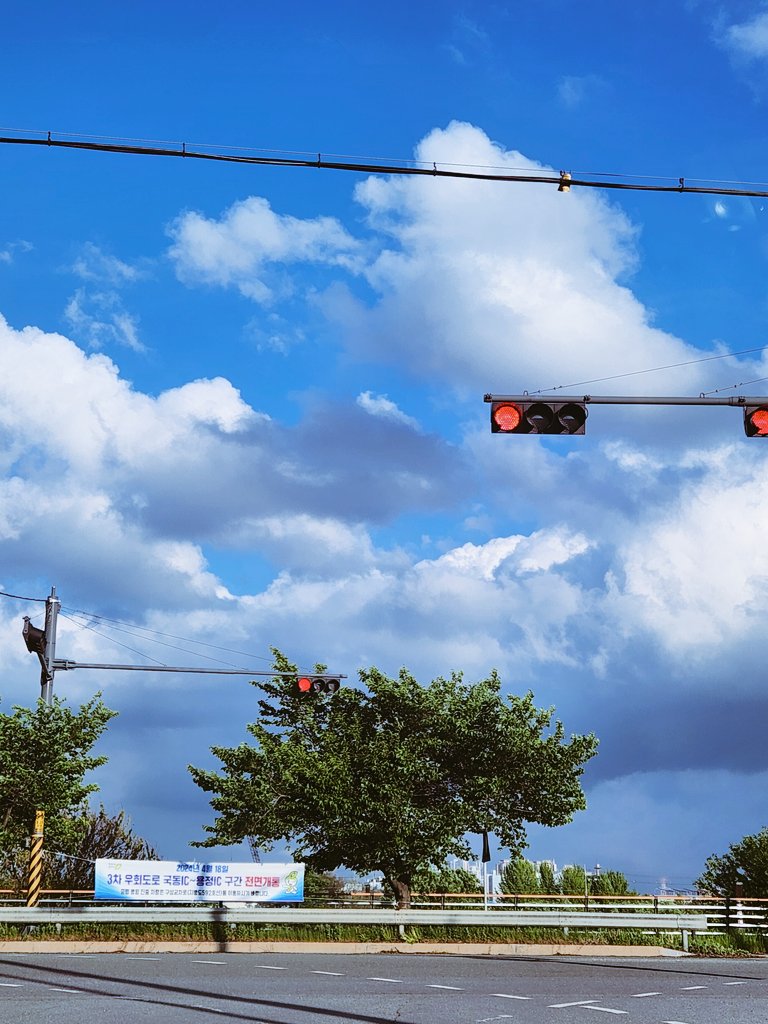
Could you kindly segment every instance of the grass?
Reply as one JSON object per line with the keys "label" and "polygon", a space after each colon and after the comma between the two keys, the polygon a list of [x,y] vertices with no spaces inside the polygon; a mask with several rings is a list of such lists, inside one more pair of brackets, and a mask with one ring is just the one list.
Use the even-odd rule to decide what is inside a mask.
{"label": "grass", "polygon": [[[274,941],[384,943],[400,942],[550,944],[662,946],[675,949],[681,949],[681,935],[646,933],[639,930],[571,929],[566,933],[563,929],[540,927],[517,928],[484,926],[407,926],[402,935],[395,926],[327,924],[284,925],[280,924],[239,924],[235,925],[195,923],[185,924],[96,924],[83,923],[68,925],[37,925],[32,931],[16,925],[0,924],[0,941],[34,941],[44,939],[92,941]],[[689,952],[703,956],[738,956],[768,953],[768,935],[733,931],[727,935],[690,935]]]}

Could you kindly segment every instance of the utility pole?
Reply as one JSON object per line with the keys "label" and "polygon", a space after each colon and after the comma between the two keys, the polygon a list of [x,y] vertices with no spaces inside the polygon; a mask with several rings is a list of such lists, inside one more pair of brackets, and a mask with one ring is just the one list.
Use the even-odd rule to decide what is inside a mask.
{"label": "utility pole", "polygon": [[[48,708],[52,705],[57,621],[60,604],[53,586],[50,594],[46,600],[45,627],[43,631],[31,625],[29,617],[25,617],[23,635],[28,648],[32,652],[37,654],[41,664],[41,699]],[[30,907],[37,906],[40,896],[42,876],[45,812],[37,808],[30,843],[30,855],[28,869],[26,906]]]}

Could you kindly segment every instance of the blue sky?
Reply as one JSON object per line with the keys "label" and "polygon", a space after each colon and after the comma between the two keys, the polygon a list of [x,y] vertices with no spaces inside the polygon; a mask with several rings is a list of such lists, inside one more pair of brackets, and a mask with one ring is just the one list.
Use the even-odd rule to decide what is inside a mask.
{"label": "blue sky", "polygon": [[[371,663],[391,673],[406,665],[424,680],[459,669],[475,680],[496,666],[509,689],[555,705],[568,731],[595,730],[602,749],[584,777],[590,808],[566,828],[530,830],[530,856],[622,869],[642,888],[663,876],[684,887],[713,853],[765,825],[763,610],[768,574],[766,446],[745,438],[738,410],[592,407],[585,438],[549,439],[491,436],[483,393],[536,390],[675,364],[685,365],[582,388],[596,394],[761,393],[731,386],[768,376],[768,215],[760,199],[588,190],[236,165],[2,145],[0,241],[0,590],[43,597],[54,583],[70,616],[61,620],[59,654],[80,661],[136,661],[120,642],[171,665],[202,661],[72,614],[81,609],[172,635],[251,654],[248,665],[265,665],[272,644],[304,666],[319,660],[350,676]],[[443,165],[759,183],[766,163],[765,105],[768,94],[768,5],[756,2],[611,4],[599,0],[477,3],[259,5],[225,1],[216,5],[10,4],[1,41],[2,135],[29,138],[48,132],[399,162],[417,159]],[[210,763],[209,746],[239,742],[255,712],[255,690],[237,679],[86,672],[57,675],[56,692],[78,702],[99,686],[119,713],[103,746],[111,762],[98,778],[108,808],[124,807],[165,857],[184,856],[210,814],[185,765]],[[3,707],[35,699],[38,674],[20,639],[21,616],[33,606],[1,601]]]}

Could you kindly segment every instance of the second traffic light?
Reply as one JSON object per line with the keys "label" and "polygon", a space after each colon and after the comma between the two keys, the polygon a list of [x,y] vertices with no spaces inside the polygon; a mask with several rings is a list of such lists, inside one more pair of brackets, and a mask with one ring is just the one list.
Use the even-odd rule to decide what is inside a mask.
{"label": "second traffic light", "polygon": [[314,676],[300,676],[295,680],[294,685],[295,692],[300,695],[315,694],[332,694],[337,692],[340,687],[340,680],[337,676],[316,675]]}
{"label": "second traffic light", "polygon": [[584,434],[587,414],[586,402],[520,401],[508,401],[491,402],[491,432],[527,434],[548,434],[569,435]]}
{"label": "second traffic light", "polygon": [[746,435],[750,437],[756,436],[761,437],[768,437],[768,405],[761,406],[746,406],[744,409],[744,427]]}

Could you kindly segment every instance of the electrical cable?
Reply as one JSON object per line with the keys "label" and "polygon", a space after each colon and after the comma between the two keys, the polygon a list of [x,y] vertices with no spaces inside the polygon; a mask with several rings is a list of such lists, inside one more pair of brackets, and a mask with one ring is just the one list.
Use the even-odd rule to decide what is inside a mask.
{"label": "electrical cable", "polygon": [[9,593],[4,591],[0,591],[0,596],[27,602],[31,602],[46,603],[47,599],[43,598],[28,597]]}
{"label": "electrical cable", "polygon": [[[763,183],[757,188],[715,186],[712,179],[690,179],[659,176],[658,181],[667,181],[671,184],[648,184],[637,181],[598,180],[594,178],[579,178],[566,171],[551,173],[494,173],[489,170],[464,170],[448,169],[466,165],[446,163],[439,167],[436,162],[419,166],[413,160],[410,167],[373,160],[327,160],[319,152],[316,159],[283,151],[252,151],[240,149],[238,153],[204,152],[202,148],[192,149],[185,142],[136,145],[108,136],[81,136],[69,139],[53,138],[53,132],[36,132],[44,138],[17,137],[23,134],[33,134],[31,130],[0,129],[6,131],[15,131],[16,135],[0,137],[0,144],[41,146],[79,150],[137,155],[173,157],[231,163],[268,166],[295,167],[350,171],[358,173],[438,177],[484,181],[512,182],[556,185],[559,191],[568,191],[572,188],[589,188],[667,193],[681,193],[768,198],[768,186]],[[271,152],[275,155],[245,155],[246,152]],[[648,181],[652,176],[622,175]],[[703,185],[691,185],[690,181],[704,181]],[[99,137],[105,141],[85,141]],[[618,177],[605,173],[603,178]]]}

